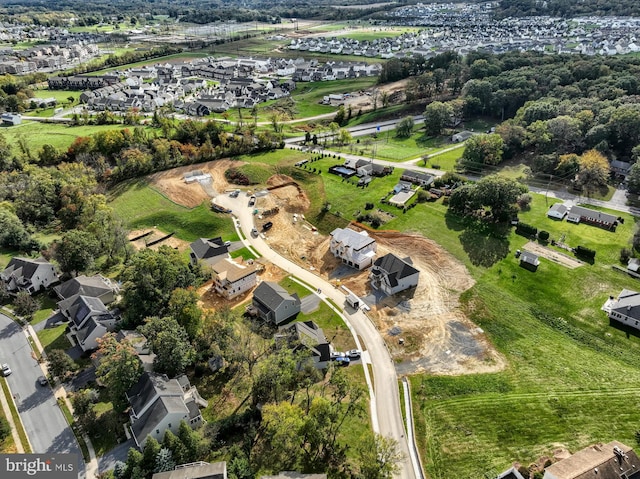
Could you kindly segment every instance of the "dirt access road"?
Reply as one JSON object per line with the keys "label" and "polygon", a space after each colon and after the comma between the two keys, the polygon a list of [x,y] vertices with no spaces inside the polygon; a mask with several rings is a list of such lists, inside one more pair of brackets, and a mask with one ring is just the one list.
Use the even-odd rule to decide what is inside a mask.
{"label": "dirt access road", "polygon": [[[421,272],[418,287],[408,294],[376,299],[368,315],[384,338],[400,373],[428,372],[438,374],[461,374],[497,371],[504,367],[504,360],[489,343],[483,331],[467,319],[459,307],[459,295],[475,283],[464,266],[436,243],[420,235],[401,232],[371,231],[378,244],[378,257],[390,252],[400,257],[410,256],[415,266]],[[316,273],[336,286],[344,285],[360,296],[374,299],[367,280],[367,272],[359,272],[341,265],[329,251],[329,238],[318,233],[303,215],[310,203],[304,191],[294,184],[289,184],[258,198],[255,207],[260,213],[278,206],[280,212],[266,218],[258,214],[253,217],[258,230],[269,220],[274,225],[266,233],[266,239],[273,249],[306,269]],[[153,186],[177,203],[192,207],[211,199],[198,183],[185,184],[182,175],[196,167],[185,167],[152,175],[151,180]],[[211,174],[214,190],[221,192],[237,188],[225,181],[224,170],[242,163],[228,160],[220,160],[197,165],[197,169]],[[269,187],[291,183],[291,178],[283,175],[273,175],[268,182]],[[246,206],[247,197],[243,192],[235,201],[238,206]]]}

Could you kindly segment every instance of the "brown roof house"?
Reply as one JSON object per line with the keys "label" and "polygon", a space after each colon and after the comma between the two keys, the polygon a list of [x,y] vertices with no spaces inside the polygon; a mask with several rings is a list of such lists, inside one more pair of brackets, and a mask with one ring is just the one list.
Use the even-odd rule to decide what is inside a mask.
{"label": "brown roof house", "polygon": [[559,461],[546,468],[543,479],[640,479],[640,459],[632,448],[617,441],[612,441],[606,444],[599,443],[588,447],[579,451],[567,458]]}
{"label": "brown roof house", "polygon": [[255,286],[257,281],[257,270],[253,264],[244,264],[230,258],[222,258],[211,265],[213,276],[213,283],[212,288],[221,296],[231,299],[249,290]]}

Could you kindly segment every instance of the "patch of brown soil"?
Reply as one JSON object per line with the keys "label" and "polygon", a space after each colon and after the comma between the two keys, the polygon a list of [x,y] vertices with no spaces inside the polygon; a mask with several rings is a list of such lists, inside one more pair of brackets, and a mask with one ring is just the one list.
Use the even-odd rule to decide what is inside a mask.
{"label": "patch of brown soil", "polygon": [[130,231],[128,237],[130,239],[143,235],[145,233],[151,233],[131,243],[135,250],[139,250],[149,248],[156,250],[161,246],[168,246],[182,252],[189,248],[190,243],[172,236],[158,243],[151,246],[146,246],[149,244],[167,235],[167,234],[155,228],[149,228],[145,229]]}
{"label": "patch of brown soil", "polygon": [[198,206],[204,201],[210,200],[210,196],[205,190],[199,182],[195,182],[187,184],[184,180],[184,175],[190,171],[197,170],[210,174],[212,179],[211,184],[214,191],[222,192],[234,187],[225,180],[224,172],[229,168],[242,166],[243,162],[232,160],[225,159],[221,160],[216,160],[195,165],[190,165],[156,173],[148,177],[153,187],[157,189],[175,203],[191,208]]}
{"label": "patch of brown soil", "polygon": [[[416,289],[407,293],[385,298],[368,313],[386,340],[400,373],[412,373],[424,371],[439,374],[461,374],[496,371],[504,367],[505,361],[490,344],[482,330],[465,317],[459,307],[459,295],[472,286],[474,282],[465,266],[434,242],[419,235],[397,232],[385,232],[369,231],[378,243],[378,257],[391,252],[400,257],[410,256],[415,267],[420,270],[420,280]],[[272,220],[274,227],[266,233],[272,247],[282,254],[312,270],[316,270],[320,275],[337,285],[344,285],[363,298],[371,293],[368,281],[368,271],[359,272],[345,267],[329,252],[329,238],[318,234],[311,225],[298,216],[295,222],[293,214],[287,212],[281,199],[264,197],[258,200],[280,202],[281,210],[277,216],[257,220],[258,226]],[[387,334],[395,326],[402,332],[396,336]],[[400,337],[404,340],[404,344],[399,344]]]}

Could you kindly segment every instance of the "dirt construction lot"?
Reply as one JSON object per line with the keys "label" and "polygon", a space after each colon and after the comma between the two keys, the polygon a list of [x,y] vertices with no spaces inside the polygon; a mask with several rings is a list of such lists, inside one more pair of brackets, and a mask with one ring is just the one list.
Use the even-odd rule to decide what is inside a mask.
{"label": "dirt construction lot", "polygon": [[[270,245],[281,254],[317,273],[337,286],[344,285],[371,303],[372,307],[368,314],[385,339],[401,373],[428,372],[438,374],[460,374],[497,371],[504,367],[504,360],[487,340],[483,331],[466,318],[460,309],[458,301],[461,293],[473,285],[473,280],[464,266],[437,244],[419,235],[397,232],[370,232],[378,244],[378,257],[390,252],[400,257],[410,256],[414,266],[421,272],[418,287],[407,294],[384,298],[373,294],[367,280],[368,271],[358,272],[342,265],[329,253],[329,238],[319,234],[303,215],[310,203],[305,193],[285,175],[277,175],[270,178],[268,186],[286,185],[257,198],[255,224],[260,231],[266,222],[274,224],[265,234]],[[151,177],[155,186],[175,202],[194,207],[209,197],[199,183],[185,184],[183,174],[196,168],[191,167],[164,172]],[[197,165],[198,169],[211,174],[214,189],[219,192],[235,188],[224,179],[224,171],[237,162],[223,160]],[[279,212],[266,216],[261,214],[266,211],[272,210],[277,206]],[[215,307],[218,303],[214,299],[205,297],[206,302]]]}

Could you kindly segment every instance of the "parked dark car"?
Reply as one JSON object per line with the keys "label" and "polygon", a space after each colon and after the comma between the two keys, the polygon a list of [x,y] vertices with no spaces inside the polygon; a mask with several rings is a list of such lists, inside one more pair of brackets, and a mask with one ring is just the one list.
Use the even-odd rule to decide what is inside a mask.
{"label": "parked dark car", "polygon": [[273,223],[270,221],[263,225],[263,230],[266,231],[273,227]]}

